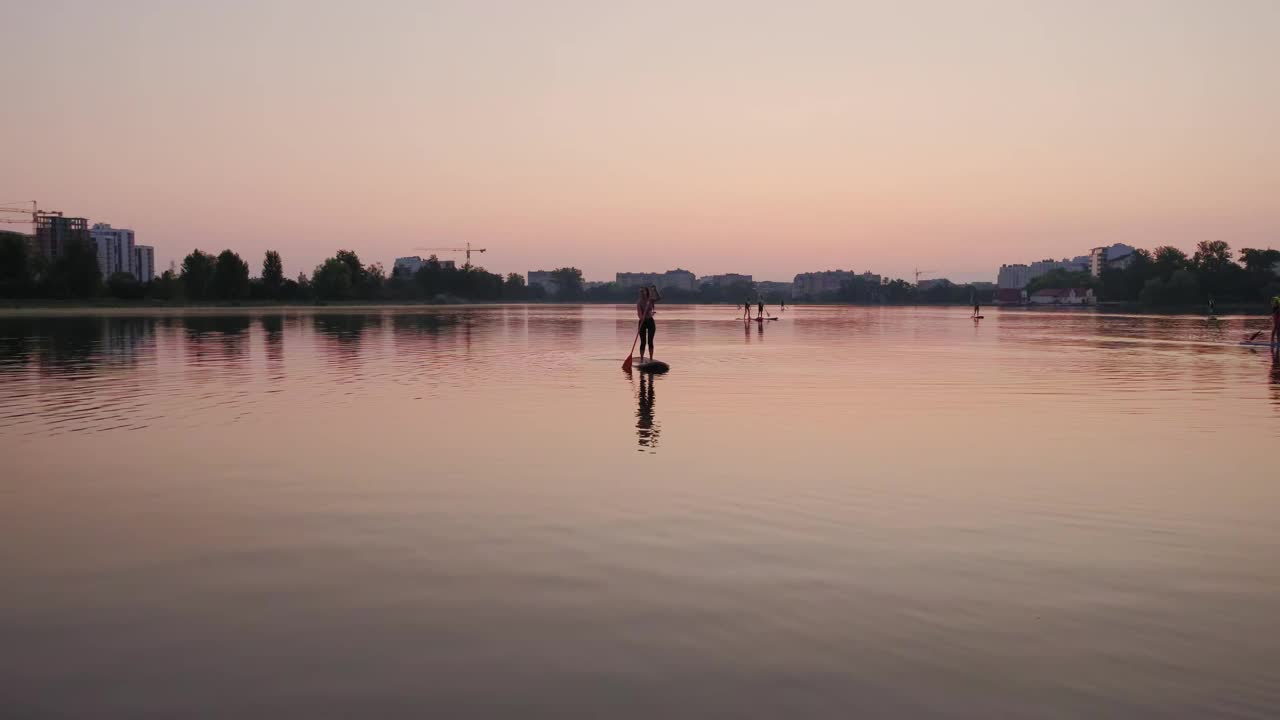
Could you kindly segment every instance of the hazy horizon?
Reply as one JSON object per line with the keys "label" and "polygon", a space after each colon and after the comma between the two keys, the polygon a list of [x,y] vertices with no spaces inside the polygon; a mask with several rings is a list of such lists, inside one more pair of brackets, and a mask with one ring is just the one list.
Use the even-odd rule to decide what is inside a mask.
{"label": "hazy horizon", "polygon": [[42,207],[136,230],[139,242],[157,247],[157,272],[194,248],[236,250],[257,270],[265,249],[278,249],[291,276],[345,247],[386,266],[415,247],[466,244],[490,249],[475,262],[504,273],[574,264],[592,281],[620,271],[738,272],[784,281],[798,272],[838,268],[909,278],[914,267],[957,280],[993,280],[999,264],[1078,255],[1101,243],[1193,247],[1198,240],[1225,240],[1235,247],[1276,245],[1280,234],[1280,85],[1273,77],[1280,37],[1280,2],[1241,2],[973,3],[643,3],[266,3],[58,2],[12,6],[0,31],[9,84],[0,130],[5,142],[0,201],[39,200]]}

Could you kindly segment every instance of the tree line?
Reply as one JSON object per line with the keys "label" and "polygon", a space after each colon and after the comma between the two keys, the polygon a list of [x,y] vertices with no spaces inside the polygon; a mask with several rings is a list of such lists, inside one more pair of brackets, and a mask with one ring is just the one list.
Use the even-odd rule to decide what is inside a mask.
{"label": "tree line", "polygon": [[73,237],[64,244],[60,256],[50,263],[30,248],[28,235],[0,231],[0,297],[20,299],[81,299],[104,298],[174,302],[232,302],[244,300],[299,302],[322,301],[435,301],[459,299],[487,301],[540,299],[546,295],[542,288],[529,288],[520,274],[499,275],[467,264],[460,268],[440,262],[432,255],[415,274],[401,272],[388,276],[380,263],[364,264],[354,250],[340,250],[317,266],[309,276],[302,272],[295,278],[285,277],[280,254],[272,249],[264,253],[259,274],[251,275],[249,263],[229,248],[215,255],[195,248],[181,262],[150,281],[141,281],[129,273],[116,273],[103,278],[94,246]]}
{"label": "tree line", "polygon": [[1123,266],[1104,269],[1098,278],[1087,272],[1070,272],[1059,269],[1034,279],[1026,288],[1029,294],[1044,288],[1063,288],[1092,289],[1101,300],[1115,302],[1132,302],[1155,306],[1184,306],[1204,303],[1208,301],[1234,303],[1261,303],[1280,294],[1280,250],[1248,248],[1241,249],[1238,260],[1227,242],[1220,241],[1202,241],[1190,257],[1180,249],[1169,246],[1158,247],[1153,251],[1138,248]]}

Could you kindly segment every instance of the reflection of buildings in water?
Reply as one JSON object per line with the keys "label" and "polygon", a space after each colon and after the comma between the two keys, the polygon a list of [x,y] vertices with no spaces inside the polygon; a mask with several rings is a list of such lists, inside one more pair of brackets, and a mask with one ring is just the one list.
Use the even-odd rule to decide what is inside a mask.
{"label": "reflection of buildings in water", "polygon": [[540,340],[553,339],[552,345],[560,349],[576,350],[581,348],[584,325],[583,313],[584,309],[582,305],[570,306],[557,305],[540,308],[530,313],[526,330],[530,336],[537,336]]}
{"label": "reflection of buildings in water", "polygon": [[154,317],[135,317],[131,318],[108,318],[104,324],[101,351],[104,360],[111,363],[131,366],[136,365],[140,357],[154,353],[156,342],[155,338],[157,323]]}
{"label": "reflection of buildings in water", "polygon": [[51,317],[47,318],[16,318],[0,323],[0,336],[4,340],[0,352],[6,364],[24,364],[31,362],[42,372],[57,374],[97,369],[102,366],[134,366],[143,357],[155,354],[157,319],[145,317]]}
{"label": "reflection of buildings in water", "polygon": [[523,339],[527,337],[528,310],[528,306],[517,306],[505,307],[503,313],[505,324],[506,337]]}
{"label": "reflection of buildings in water", "polygon": [[638,451],[643,451],[655,452],[660,434],[660,424],[654,420],[654,409],[656,397],[655,387],[657,376],[649,373],[640,372],[639,377],[638,402],[636,429],[637,429]]}

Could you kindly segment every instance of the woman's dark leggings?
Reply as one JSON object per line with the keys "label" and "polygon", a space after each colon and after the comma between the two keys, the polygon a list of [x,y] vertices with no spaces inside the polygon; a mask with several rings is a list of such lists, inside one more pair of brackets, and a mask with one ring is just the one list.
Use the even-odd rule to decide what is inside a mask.
{"label": "woman's dark leggings", "polygon": [[646,342],[649,350],[649,356],[653,358],[654,338],[656,330],[655,320],[651,317],[645,319],[640,325],[639,335],[640,337],[640,354],[645,356]]}

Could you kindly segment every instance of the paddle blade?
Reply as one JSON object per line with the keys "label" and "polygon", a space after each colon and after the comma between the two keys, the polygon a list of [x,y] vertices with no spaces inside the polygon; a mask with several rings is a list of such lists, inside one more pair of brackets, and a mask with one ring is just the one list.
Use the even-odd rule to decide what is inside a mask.
{"label": "paddle blade", "polygon": [[633,356],[629,355],[625,360],[622,366],[622,369],[627,372],[630,372],[632,368]]}

